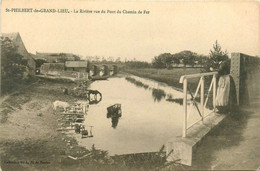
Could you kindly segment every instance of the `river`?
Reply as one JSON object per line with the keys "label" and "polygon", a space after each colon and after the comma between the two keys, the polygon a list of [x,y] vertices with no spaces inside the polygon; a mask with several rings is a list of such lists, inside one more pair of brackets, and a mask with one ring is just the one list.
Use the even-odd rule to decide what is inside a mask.
{"label": "river", "polygon": [[[182,92],[178,91],[171,87],[155,81],[134,76],[122,76],[110,78],[108,80],[96,81],[90,85],[90,89],[100,91],[102,94],[102,101],[94,105],[90,105],[84,124],[87,128],[91,128],[87,126],[93,126],[92,131],[93,137],[85,138],[81,138],[81,135],[70,132],[78,141],[80,145],[90,148],[94,144],[96,148],[108,151],[110,155],[149,152],[159,151],[162,145],[166,143],[171,138],[175,136],[181,136],[183,119],[183,108],[180,102],[178,103],[167,101],[166,99],[178,99],[182,101]],[[107,107],[108,107],[114,104],[121,104],[122,116],[112,122],[112,118],[107,118]],[[194,107],[192,107],[190,121],[194,121],[194,119],[199,119],[199,116],[196,112]]]}

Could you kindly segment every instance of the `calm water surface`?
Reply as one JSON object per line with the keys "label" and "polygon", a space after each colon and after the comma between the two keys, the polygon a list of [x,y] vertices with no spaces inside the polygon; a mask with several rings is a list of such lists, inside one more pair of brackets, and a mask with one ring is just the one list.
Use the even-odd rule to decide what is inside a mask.
{"label": "calm water surface", "polygon": [[[88,114],[84,123],[85,126],[93,126],[92,132],[94,137],[90,138],[81,138],[81,135],[70,132],[71,135],[76,137],[80,145],[90,148],[94,143],[96,148],[109,151],[109,155],[148,152],[158,151],[162,145],[166,143],[171,138],[175,136],[181,136],[182,130],[183,107],[180,104],[167,101],[165,100],[170,97],[178,99],[182,98],[182,92],[177,91],[169,86],[155,81],[134,76],[129,76],[138,82],[142,82],[143,86],[138,86],[134,83],[127,80],[126,81],[126,76],[110,78],[108,80],[102,81],[96,81],[90,85],[90,89],[101,91],[103,97],[101,102],[94,105],[90,105]],[[107,107],[117,103],[122,104],[122,116],[118,120],[117,127],[114,120],[114,127],[112,127],[112,119],[107,117]],[[191,107],[191,113],[195,113],[197,114],[189,115],[189,121],[191,121],[199,118],[194,107]]]}

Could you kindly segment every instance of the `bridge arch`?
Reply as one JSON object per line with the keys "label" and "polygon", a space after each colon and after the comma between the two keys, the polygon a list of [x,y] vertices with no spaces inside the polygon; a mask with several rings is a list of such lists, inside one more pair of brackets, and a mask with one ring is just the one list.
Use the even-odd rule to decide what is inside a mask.
{"label": "bridge arch", "polygon": [[95,76],[99,75],[99,71],[100,73],[99,68],[97,65],[91,65],[90,70],[90,74],[91,76]]}
{"label": "bridge arch", "polygon": [[103,65],[101,66],[100,67],[100,76],[108,76],[109,74],[109,70],[108,65]]}
{"label": "bridge arch", "polygon": [[116,75],[118,72],[118,66],[116,65],[112,65],[111,74],[112,75]]}

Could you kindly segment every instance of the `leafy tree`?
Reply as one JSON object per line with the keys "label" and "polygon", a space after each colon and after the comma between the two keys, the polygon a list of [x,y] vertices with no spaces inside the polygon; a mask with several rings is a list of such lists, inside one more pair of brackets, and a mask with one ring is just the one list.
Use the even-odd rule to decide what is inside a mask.
{"label": "leafy tree", "polygon": [[75,55],[72,56],[76,59],[74,60],[77,61],[81,60],[81,58],[79,56]]}
{"label": "leafy tree", "polygon": [[195,57],[195,61],[197,61],[197,64],[201,66],[205,66],[205,65],[209,59],[209,57],[204,55],[200,55],[202,54],[198,55]]}
{"label": "leafy tree", "polygon": [[125,65],[130,68],[150,68],[151,66],[148,62],[136,61],[129,61],[125,62]]}
{"label": "leafy tree", "polygon": [[194,66],[196,57],[197,57],[197,54],[193,52],[186,50],[184,51],[182,51],[178,53],[174,54],[175,58],[178,58],[184,65],[185,68],[187,64],[190,65]]}
{"label": "leafy tree", "polygon": [[53,63],[65,63],[67,61],[66,57],[60,57],[62,58],[58,58],[56,61],[55,59]]}
{"label": "leafy tree", "polygon": [[177,55],[174,54],[172,60],[174,61],[172,62],[178,65],[180,64],[180,60]]}
{"label": "leafy tree", "polygon": [[153,67],[158,68],[164,68],[165,66],[160,57],[159,56],[155,56],[153,59],[152,64]]}
{"label": "leafy tree", "polygon": [[1,37],[1,84],[2,92],[4,93],[12,91],[15,87],[15,86],[19,84],[23,81],[24,76],[24,72],[29,68],[25,65],[28,62],[24,61],[23,62],[22,56],[17,53],[16,52],[16,48],[13,43],[9,38],[5,37]]}
{"label": "leafy tree", "polygon": [[171,63],[172,63],[173,59],[173,58],[172,54],[168,53],[162,53],[164,54],[160,54],[159,56],[154,57],[153,62],[152,60],[152,65],[156,68],[169,68]]}
{"label": "leafy tree", "polygon": [[118,57],[115,61],[115,62],[120,63],[121,61],[121,57]]}
{"label": "leafy tree", "polygon": [[36,59],[35,62],[36,62],[36,66],[37,68],[41,67],[42,64],[47,62],[45,61],[47,60],[41,59]]}
{"label": "leafy tree", "polygon": [[107,62],[106,58],[103,56],[102,55],[102,60],[100,61],[104,62]]}

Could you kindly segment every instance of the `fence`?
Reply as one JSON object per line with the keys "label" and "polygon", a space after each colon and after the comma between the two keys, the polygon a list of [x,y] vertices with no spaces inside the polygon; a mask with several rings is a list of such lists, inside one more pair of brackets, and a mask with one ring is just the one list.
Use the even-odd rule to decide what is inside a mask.
{"label": "fence", "polygon": [[[209,97],[210,92],[213,87],[213,99],[212,97],[214,112],[215,110],[216,86],[216,78],[217,72],[212,72],[208,73],[201,73],[197,74],[185,75],[180,78],[180,83],[183,83],[183,106],[184,110],[183,127],[183,137],[186,137],[188,129],[192,126],[198,122],[203,120],[208,114],[204,115],[204,110],[207,104]],[[231,53],[231,67],[230,74],[234,81],[236,90],[236,97],[238,106],[244,105],[248,105],[250,104],[249,100],[250,94],[254,93],[254,86],[259,86],[255,84],[255,80],[260,78],[256,78],[257,74],[260,70],[260,58],[247,55],[240,53]],[[190,125],[187,125],[187,104],[188,84],[188,80],[194,78],[200,78],[194,97],[191,92],[191,99],[193,103],[196,107],[201,118],[199,121],[197,121]],[[210,84],[207,95],[206,101],[204,97],[205,87],[205,77],[210,77],[208,76],[212,76],[211,84]],[[198,94],[200,88],[200,110],[195,101],[196,97]]]}
{"label": "fence", "polygon": [[[211,72],[209,73],[203,73],[187,75],[181,76],[180,81],[178,82],[183,83],[183,106],[184,110],[183,127],[183,132],[182,136],[185,137],[186,137],[187,133],[187,130],[195,124],[200,121],[203,121],[204,118],[208,116],[208,114],[204,114],[204,110],[206,106],[209,99],[209,95],[213,87],[213,92],[212,90],[213,96],[213,107],[215,112],[216,87],[216,76],[217,72]],[[191,99],[193,103],[197,109],[199,114],[201,118],[200,120],[196,121],[190,125],[188,127],[187,122],[188,118],[187,117],[187,98],[188,90],[189,90],[191,95]],[[200,78],[195,94],[193,95],[191,91],[188,87],[188,80],[194,78]],[[204,98],[205,96],[205,77],[209,77],[212,76],[211,82],[209,87],[206,99]],[[200,89],[200,109],[195,101],[195,100],[198,94],[198,93]]]}

